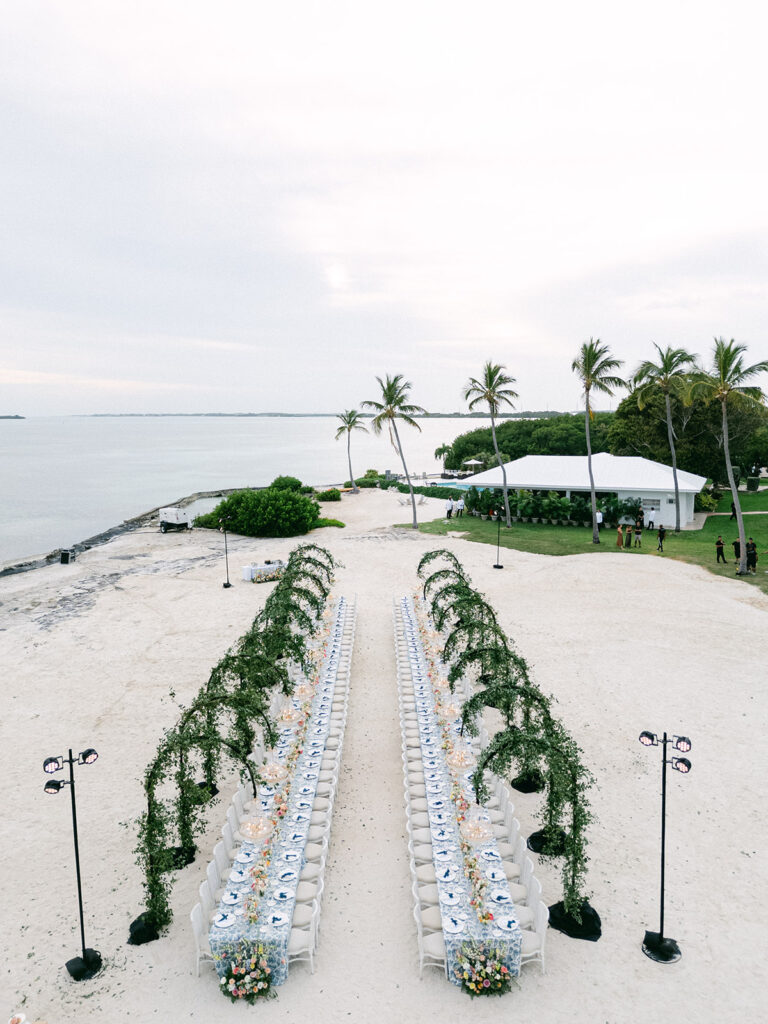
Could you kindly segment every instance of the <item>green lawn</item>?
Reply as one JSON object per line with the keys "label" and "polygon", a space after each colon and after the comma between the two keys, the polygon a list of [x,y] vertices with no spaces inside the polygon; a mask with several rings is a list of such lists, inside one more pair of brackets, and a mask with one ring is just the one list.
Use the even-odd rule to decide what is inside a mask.
{"label": "green lawn", "polygon": [[[709,517],[703,529],[696,531],[682,531],[679,535],[667,530],[663,555],[656,551],[657,540],[655,531],[643,531],[641,548],[623,549],[621,557],[656,557],[671,558],[699,565],[718,575],[734,578],[735,568],[731,541],[738,537],[734,524],[722,517]],[[502,525],[500,533],[501,546],[527,552],[557,556],[587,553],[617,553],[615,530],[602,530],[600,545],[592,544],[591,528],[550,526],[541,524],[517,523],[509,531]],[[422,532],[442,537],[449,532],[463,532],[467,540],[496,546],[498,523],[470,516],[457,520],[439,519],[419,525]],[[754,536],[759,554],[758,575],[745,577],[741,580],[768,593],[768,554],[763,554],[768,548],[768,515],[744,515],[746,536]],[[727,565],[717,565],[715,543],[718,533],[722,533],[726,546]]]}
{"label": "green lawn", "polygon": [[[739,491],[739,501],[743,512],[764,511],[768,511],[768,488],[764,488],[756,492]],[[718,504],[717,512],[723,512],[730,513],[730,509],[732,498],[730,490],[724,489],[723,495]]]}

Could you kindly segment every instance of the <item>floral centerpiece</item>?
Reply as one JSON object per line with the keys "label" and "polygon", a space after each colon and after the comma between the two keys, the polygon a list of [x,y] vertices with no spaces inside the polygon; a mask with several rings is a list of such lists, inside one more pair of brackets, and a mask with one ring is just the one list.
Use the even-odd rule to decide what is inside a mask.
{"label": "floral centerpiece", "polygon": [[473,997],[484,995],[501,995],[511,990],[512,976],[503,961],[504,954],[502,950],[483,943],[468,941],[462,944],[457,956],[457,962],[453,972],[463,990]]}
{"label": "floral centerpiece", "polygon": [[260,999],[272,997],[276,994],[272,991],[272,971],[268,964],[266,947],[259,943],[250,949],[242,947],[239,953],[227,961],[225,973],[220,979],[221,991],[234,1002],[242,1000],[251,1004]]}

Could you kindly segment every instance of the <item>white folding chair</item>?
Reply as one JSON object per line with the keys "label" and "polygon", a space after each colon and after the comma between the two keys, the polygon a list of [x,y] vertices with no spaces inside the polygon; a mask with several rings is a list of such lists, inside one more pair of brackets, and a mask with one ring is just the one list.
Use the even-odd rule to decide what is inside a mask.
{"label": "white folding chair", "polygon": [[433,966],[441,968],[447,974],[446,953],[445,946],[442,934],[437,932],[425,936],[423,930],[421,916],[418,906],[414,906],[413,915],[416,924],[419,956],[419,977],[423,977],[423,969],[427,966]]}
{"label": "white folding chair", "polygon": [[190,916],[195,943],[196,957],[196,976],[199,977],[200,965],[200,960],[207,960],[213,963],[213,956],[211,952],[208,935],[203,914],[203,910],[201,904],[197,903],[192,909]]}
{"label": "white folding chair", "polygon": [[526,964],[538,961],[541,965],[542,974],[545,974],[545,942],[549,916],[549,910],[543,902],[540,900],[535,910],[535,927],[533,931],[522,931],[521,967]]}
{"label": "white folding chair", "polygon": [[312,914],[308,928],[292,928],[287,946],[288,964],[304,960],[309,961],[311,973],[314,973],[314,956],[316,941],[317,923],[319,915],[319,905],[316,899],[313,904]]}

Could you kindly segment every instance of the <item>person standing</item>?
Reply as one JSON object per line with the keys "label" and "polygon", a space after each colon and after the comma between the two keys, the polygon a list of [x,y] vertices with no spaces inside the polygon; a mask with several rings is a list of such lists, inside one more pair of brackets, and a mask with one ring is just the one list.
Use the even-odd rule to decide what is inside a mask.
{"label": "person standing", "polygon": [[463,517],[463,513],[465,506],[464,498],[460,497],[456,504],[456,517],[459,518]]}
{"label": "person standing", "polygon": [[453,508],[453,500],[449,497],[446,502],[445,510],[446,512],[446,519],[450,520],[452,516]]}
{"label": "person standing", "polygon": [[740,562],[741,550],[740,545],[740,541],[738,538],[732,542],[732,544],[734,551],[734,557],[737,564]]}
{"label": "person standing", "polygon": [[729,520],[730,521],[736,519],[736,507],[734,502],[732,500],[731,505],[731,514]]}
{"label": "person standing", "polygon": [[757,557],[758,559],[756,544],[751,536],[749,537],[746,546],[746,564],[747,572],[755,575],[756,573]]}
{"label": "person standing", "polygon": [[623,532],[621,524],[618,524],[617,531],[617,546],[619,549],[623,549]]}
{"label": "person standing", "polygon": [[642,520],[638,520],[635,527],[634,534],[634,547],[641,547],[642,535]]}
{"label": "person standing", "polygon": [[655,522],[654,517],[654,513],[653,509],[650,509],[648,514],[647,521],[646,525],[648,529],[653,529]]}
{"label": "person standing", "polygon": [[666,530],[664,526],[660,525],[657,532],[657,550],[663,554],[663,545],[666,534]]}
{"label": "person standing", "polygon": [[603,524],[603,515],[602,510],[598,508],[596,511],[596,520],[598,531],[602,530]]}
{"label": "person standing", "polygon": [[633,529],[631,524],[627,524],[625,527],[625,548],[631,548],[632,544],[632,539]]}
{"label": "person standing", "polygon": [[721,535],[718,535],[716,542],[716,548],[717,556],[716,561],[718,564],[722,561],[724,564],[728,564],[724,554],[724,542]]}

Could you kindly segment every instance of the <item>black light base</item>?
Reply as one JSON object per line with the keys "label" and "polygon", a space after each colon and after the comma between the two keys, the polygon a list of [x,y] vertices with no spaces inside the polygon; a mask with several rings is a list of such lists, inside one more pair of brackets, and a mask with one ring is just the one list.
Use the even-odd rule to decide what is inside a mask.
{"label": "black light base", "polygon": [[232,585],[230,582],[226,582],[222,585],[224,589],[230,588]]}
{"label": "black light base", "polygon": [[673,963],[679,960],[682,955],[680,948],[675,940],[651,931],[646,931],[642,947],[643,953],[652,960],[659,963]]}
{"label": "black light base", "polygon": [[545,780],[543,775],[537,771],[522,774],[511,780],[511,786],[520,792],[526,793],[539,792],[543,790],[545,785]]}
{"label": "black light base", "polygon": [[532,851],[547,856],[563,856],[566,834],[563,829],[559,829],[555,835],[548,838],[545,828],[531,834],[527,840],[527,847]]}
{"label": "black light base", "polygon": [[580,921],[565,911],[564,903],[561,901],[549,907],[549,926],[573,938],[589,941],[598,941],[602,935],[601,920],[599,914],[585,900],[580,909]]}
{"label": "black light base", "polygon": [[159,933],[145,912],[141,914],[130,924],[129,933],[128,944],[135,945],[141,945],[159,939]]}
{"label": "black light base", "polygon": [[73,980],[80,981],[89,979],[96,975],[102,966],[102,959],[99,952],[90,948],[85,948],[85,958],[79,956],[73,958],[66,962],[66,968]]}
{"label": "black light base", "polygon": [[504,567],[503,565],[499,564],[494,564],[493,567],[495,569],[503,569]]}

